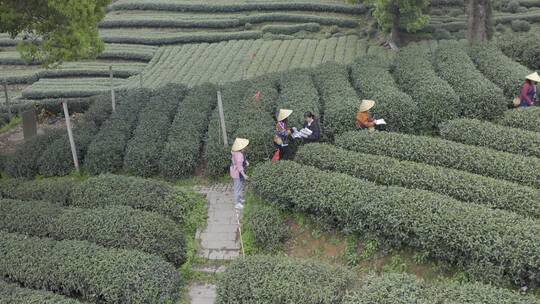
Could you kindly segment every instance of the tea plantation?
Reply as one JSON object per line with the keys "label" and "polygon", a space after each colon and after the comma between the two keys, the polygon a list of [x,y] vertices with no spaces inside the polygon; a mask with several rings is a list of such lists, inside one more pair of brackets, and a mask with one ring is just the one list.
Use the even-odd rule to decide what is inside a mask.
{"label": "tea plantation", "polygon": [[[260,304],[291,303],[335,304],[386,303],[540,303],[540,112],[538,106],[514,109],[512,103],[526,76],[540,68],[535,53],[518,50],[519,35],[510,33],[516,20],[536,21],[536,2],[527,0],[496,3],[494,19],[499,31],[494,41],[471,46],[459,38],[466,24],[461,1],[432,1],[429,10],[431,22],[397,53],[381,46],[365,32],[371,17],[367,6],[338,0],[274,1],[113,0],[99,26],[106,50],[93,60],[63,63],[53,69],[22,60],[15,48],[17,40],[0,33],[0,80],[5,79],[15,114],[33,107],[62,116],[61,100],[66,102],[73,116],[73,134],[80,170],[76,172],[67,130],[63,127],[41,129],[38,135],[3,148],[18,131],[16,126],[0,136],[0,303],[195,303],[192,286],[215,286],[213,303]],[[228,205],[230,192],[210,193],[208,189],[227,189],[231,144],[235,137],[249,138],[247,208],[225,222],[211,222],[210,217],[223,211],[209,203],[213,199]],[[287,161],[271,162],[276,112],[284,108],[293,110],[288,126],[302,128],[305,111],[313,112],[321,124],[321,142],[309,144],[291,139],[292,158]],[[205,226],[239,225],[234,237],[241,245],[240,256],[231,262],[200,255]],[[372,115],[387,120],[386,131],[356,131],[355,116],[361,99],[375,99]],[[11,122],[5,105],[0,105],[0,129]],[[412,268],[396,258],[405,251],[416,262]],[[321,251],[310,256],[311,237]],[[115,90],[116,109],[111,104],[111,88]],[[319,236],[326,233],[334,236],[329,242]],[[223,242],[225,231],[215,238]],[[218,109],[218,95],[224,111]]]}

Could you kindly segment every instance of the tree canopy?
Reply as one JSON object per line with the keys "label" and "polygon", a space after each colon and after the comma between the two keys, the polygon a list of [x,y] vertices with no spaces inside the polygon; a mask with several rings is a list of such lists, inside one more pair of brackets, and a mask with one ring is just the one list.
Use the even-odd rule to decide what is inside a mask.
{"label": "tree canopy", "polygon": [[98,35],[97,25],[104,16],[106,7],[111,0],[0,0],[0,32],[8,32],[12,38],[18,37],[23,40],[16,46],[25,60],[36,60],[48,65],[66,61],[95,57],[103,50],[104,46]]}
{"label": "tree canopy", "polygon": [[414,32],[420,29],[429,21],[429,17],[423,14],[423,12],[429,3],[429,0],[371,0],[371,2],[375,8],[373,15],[377,20],[380,27],[385,31],[391,31],[393,40],[397,40],[397,34],[400,29],[404,29],[408,32]]}

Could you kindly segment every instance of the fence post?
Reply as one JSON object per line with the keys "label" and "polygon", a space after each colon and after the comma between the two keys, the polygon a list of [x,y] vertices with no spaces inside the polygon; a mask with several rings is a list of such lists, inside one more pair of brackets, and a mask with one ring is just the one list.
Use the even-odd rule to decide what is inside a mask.
{"label": "fence post", "polygon": [[114,113],[116,110],[115,93],[114,89],[113,76],[113,69],[111,64],[109,67],[109,68],[111,92],[112,111]]}
{"label": "fence post", "polygon": [[10,104],[8,92],[7,83],[7,79],[5,78],[4,77],[3,84],[5,96],[5,102],[8,109],[9,117],[11,120],[12,116],[11,106]]}
{"label": "fence post", "polygon": [[77,173],[80,173],[79,166],[78,158],[75,144],[73,136],[70,118],[68,110],[67,103],[63,101],[62,102],[62,103],[65,119],[69,139],[73,158],[74,163]]}
{"label": "fence post", "polygon": [[217,90],[218,107],[220,119],[220,124],[222,131],[223,138],[223,142],[225,147],[228,147],[228,141],[225,123],[224,112],[223,107],[221,94],[221,90]]}

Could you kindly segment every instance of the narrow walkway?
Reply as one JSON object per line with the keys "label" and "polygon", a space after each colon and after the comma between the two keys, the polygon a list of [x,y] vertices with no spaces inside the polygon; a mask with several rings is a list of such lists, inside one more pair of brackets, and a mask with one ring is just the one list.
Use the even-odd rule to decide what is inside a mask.
{"label": "narrow walkway", "polygon": [[[232,186],[224,184],[217,184],[209,187],[195,187],[195,190],[205,195],[208,203],[208,220],[206,228],[203,232],[198,231],[196,238],[200,245],[198,255],[209,260],[229,260],[237,258],[240,254],[240,247],[238,231],[238,217],[237,212],[234,208],[234,201],[232,193]],[[213,304],[216,296],[216,286],[209,284],[192,284],[189,289],[189,296],[192,304]],[[222,266],[220,269],[214,269],[210,266],[206,271],[204,265],[198,270],[205,272],[220,272],[224,270]]]}

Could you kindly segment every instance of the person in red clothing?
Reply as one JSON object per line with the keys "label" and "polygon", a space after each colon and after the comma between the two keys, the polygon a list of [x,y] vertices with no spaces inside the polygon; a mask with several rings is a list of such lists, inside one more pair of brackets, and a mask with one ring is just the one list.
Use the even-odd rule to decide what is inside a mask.
{"label": "person in red clothing", "polygon": [[536,99],[536,85],[540,80],[540,75],[536,72],[527,76],[525,82],[522,87],[520,91],[520,103],[519,107],[523,108],[535,105]]}

